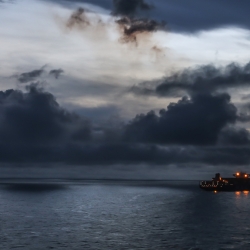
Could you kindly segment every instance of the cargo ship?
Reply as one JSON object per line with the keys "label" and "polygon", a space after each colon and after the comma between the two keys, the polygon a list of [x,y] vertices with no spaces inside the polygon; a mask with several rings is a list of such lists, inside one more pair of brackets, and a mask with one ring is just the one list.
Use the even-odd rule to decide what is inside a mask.
{"label": "cargo ship", "polygon": [[249,174],[242,172],[238,172],[234,174],[233,173],[234,178],[222,178],[220,174],[221,173],[216,173],[214,178],[211,179],[213,180],[204,181],[200,181],[199,185],[201,189],[208,191],[218,192],[219,191],[232,191],[230,192],[237,191],[250,191],[250,177],[249,179],[250,174]]}

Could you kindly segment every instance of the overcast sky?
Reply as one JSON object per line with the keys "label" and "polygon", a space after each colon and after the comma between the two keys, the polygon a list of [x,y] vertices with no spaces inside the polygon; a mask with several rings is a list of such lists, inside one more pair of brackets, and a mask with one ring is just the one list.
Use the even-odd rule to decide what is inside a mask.
{"label": "overcast sky", "polygon": [[248,171],[250,147],[249,123],[250,119],[250,66],[249,62],[250,34],[250,22],[248,17],[249,1],[219,0],[154,0],[78,0],[74,1],[54,0],[5,0],[0,2],[0,34],[0,156],[2,176],[29,176],[100,178],[141,178],[145,179],[198,178],[205,177],[219,171],[228,174],[237,170]]}

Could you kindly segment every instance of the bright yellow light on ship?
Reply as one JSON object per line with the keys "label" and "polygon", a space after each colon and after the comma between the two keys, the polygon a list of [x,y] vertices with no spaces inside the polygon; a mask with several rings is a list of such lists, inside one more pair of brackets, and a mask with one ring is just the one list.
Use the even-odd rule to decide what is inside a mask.
{"label": "bright yellow light on ship", "polygon": [[239,176],[239,173],[236,173],[237,176]]}
{"label": "bright yellow light on ship", "polygon": [[247,177],[247,174],[245,174],[245,177]]}
{"label": "bright yellow light on ship", "polygon": [[240,195],[240,192],[238,191],[234,193],[237,195]]}
{"label": "bright yellow light on ship", "polygon": [[214,190],[214,193],[217,193],[217,190]]}

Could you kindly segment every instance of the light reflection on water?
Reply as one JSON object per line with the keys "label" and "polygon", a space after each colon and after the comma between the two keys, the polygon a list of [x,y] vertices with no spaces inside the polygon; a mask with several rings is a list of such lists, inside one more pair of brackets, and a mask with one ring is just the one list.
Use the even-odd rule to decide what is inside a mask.
{"label": "light reflection on water", "polygon": [[45,249],[167,249],[250,249],[250,195],[246,192],[235,193],[223,192],[216,193],[199,190],[197,182],[141,182],[119,183],[94,183],[87,185],[73,184],[59,185],[57,189],[54,184],[50,186],[39,185],[35,186],[3,186],[0,190],[0,240],[2,249]]}

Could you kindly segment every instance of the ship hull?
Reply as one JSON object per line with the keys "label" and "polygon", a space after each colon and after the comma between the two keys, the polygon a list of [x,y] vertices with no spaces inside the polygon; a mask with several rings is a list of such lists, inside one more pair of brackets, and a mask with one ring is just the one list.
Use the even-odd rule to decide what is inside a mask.
{"label": "ship hull", "polygon": [[250,187],[249,185],[247,186],[241,187],[237,186],[227,187],[202,187],[200,184],[200,188],[203,190],[208,191],[216,191],[220,192],[218,191],[230,192],[245,191],[250,191]]}
{"label": "ship hull", "polygon": [[249,174],[242,172],[238,172],[232,175],[236,177],[234,178],[221,178],[220,173],[216,173],[214,178],[212,178],[212,180],[205,181],[201,181],[199,185],[202,190],[209,191],[224,191],[229,192],[246,191],[250,191],[250,177],[249,179],[250,174]]}

